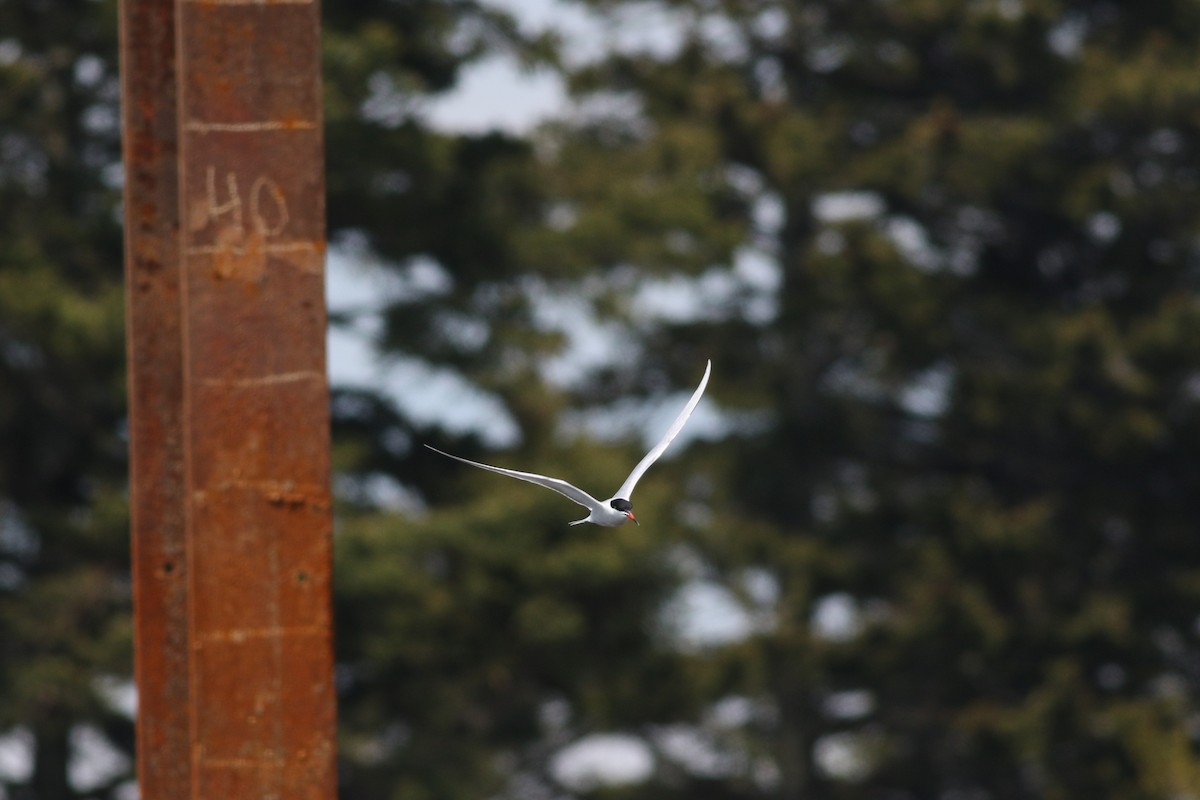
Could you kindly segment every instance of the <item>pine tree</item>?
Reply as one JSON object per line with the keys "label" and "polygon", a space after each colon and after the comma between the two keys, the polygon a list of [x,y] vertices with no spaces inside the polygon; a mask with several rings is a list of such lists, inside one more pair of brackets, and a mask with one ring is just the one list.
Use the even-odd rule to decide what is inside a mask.
{"label": "pine tree", "polygon": [[[547,180],[573,223],[553,238],[566,260],[598,270],[610,311],[636,330],[642,356],[627,381],[704,352],[715,357],[715,398],[747,424],[706,454],[694,497],[712,517],[691,534],[695,549],[762,623],[743,640],[698,654],[711,696],[749,703],[743,724],[712,731],[727,758],[717,773],[663,770],[643,796],[847,797],[967,795],[1149,797],[1186,791],[1197,775],[1190,695],[1194,692],[1194,491],[1196,325],[1194,235],[1200,210],[1193,192],[1196,10],[1187,4],[1073,4],[598,2],[592,6],[626,22],[657,12],[680,26],[679,46],[624,51],[573,71],[576,95],[602,111],[561,126]],[[656,313],[626,299],[665,284],[692,297],[690,314]]]}
{"label": "pine tree", "polygon": [[[114,4],[7,3],[0,10],[0,288],[0,564],[0,732],[22,727],[34,746],[32,774],[24,786],[3,786],[10,796],[53,800],[77,796],[66,777],[72,732],[85,722],[125,747],[132,741],[132,723],[105,699],[105,679],[128,675],[130,638],[123,390],[123,332],[119,200],[118,78],[112,58],[116,21]],[[110,787],[100,786],[92,796],[106,796]],[[119,772],[113,785],[129,777]]]}

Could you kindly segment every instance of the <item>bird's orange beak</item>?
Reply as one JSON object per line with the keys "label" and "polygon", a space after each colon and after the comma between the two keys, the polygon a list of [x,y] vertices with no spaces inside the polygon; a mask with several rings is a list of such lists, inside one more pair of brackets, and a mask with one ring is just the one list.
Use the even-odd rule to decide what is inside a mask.
{"label": "bird's orange beak", "polygon": [[636,519],[632,512],[627,512],[626,517],[640,527],[640,523]]}

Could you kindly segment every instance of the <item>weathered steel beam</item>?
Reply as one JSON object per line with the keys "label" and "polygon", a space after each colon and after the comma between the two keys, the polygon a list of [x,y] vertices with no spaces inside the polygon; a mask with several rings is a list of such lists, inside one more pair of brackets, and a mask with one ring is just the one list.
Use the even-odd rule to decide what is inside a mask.
{"label": "weathered steel beam", "polygon": [[175,11],[173,0],[122,0],[120,13],[123,134],[127,341],[129,402],[132,564],[135,616],[135,679],[138,687],[137,758],[139,788],[142,798],[187,798],[190,785],[187,571],[185,528],[182,359],[176,110]]}
{"label": "weathered steel beam", "polygon": [[[174,6],[176,92],[167,96],[143,94],[144,107],[127,111],[127,122],[174,117],[176,198],[168,213],[161,184],[139,190],[130,182],[127,209],[141,200],[154,207],[147,215],[175,223],[146,230],[147,250],[176,248],[163,270],[173,272],[178,299],[173,310],[130,304],[131,387],[135,398],[156,380],[137,358],[174,313],[178,359],[157,367],[178,374],[182,446],[168,454],[159,429],[137,415],[156,410],[147,401],[133,409],[135,463],[158,451],[182,467],[181,495],[172,509],[150,474],[135,478],[135,513],[148,527],[154,518],[144,510],[158,502],[182,518],[183,562],[170,575],[185,574],[186,654],[183,675],[141,651],[138,657],[140,695],[161,693],[165,681],[186,684],[187,787],[151,791],[150,766],[142,765],[143,797],[238,798],[332,798],[335,792],[334,727],[330,607],[331,525],[323,273],[325,242],[317,4],[306,0],[178,0]],[[139,651],[179,640],[165,595],[150,590],[153,535],[135,522],[135,546]],[[127,74],[143,44],[134,40],[135,0],[125,0],[126,107],[138,103],[137,78]],[[128,172],[165,170],[160,150],[144,154],[132,139],[126,145]],[[139,758],[155,760],[162,755],[149,739],[160,723],[143,704],[139,722]],[[130,232],[130,296],[147,266],[138,261],[137,234]],[[168,617],[167,636],[155,638],[147,619]]]}

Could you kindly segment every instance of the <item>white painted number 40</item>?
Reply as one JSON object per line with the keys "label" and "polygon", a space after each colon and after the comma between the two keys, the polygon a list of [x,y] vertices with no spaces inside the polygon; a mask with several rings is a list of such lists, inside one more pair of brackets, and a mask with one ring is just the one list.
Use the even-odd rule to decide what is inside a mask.
{"label": "white painted number 40", "polygon": [[[216,167],[208,166],[206,173],[206,219],[214,221],[228,214],[226,226],[240,241],[244,241],[249,232],[264,239],[275,237],[281,234],[289,221],[287,204],[282,191],[276,182],[265,176],[259,176],[251,183],[247,202],[243,203],[237,176],[234,172],[227,172],[224,177],[226,200],[221,203],[218,197]],[[251,227],[248,232],[246,221],[247,216]]]}

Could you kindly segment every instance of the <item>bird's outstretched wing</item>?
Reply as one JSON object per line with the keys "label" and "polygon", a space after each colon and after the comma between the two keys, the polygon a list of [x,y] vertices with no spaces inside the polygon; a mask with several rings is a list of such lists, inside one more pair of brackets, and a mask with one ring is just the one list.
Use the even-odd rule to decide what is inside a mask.
{"label": "bird's outstretched wing", "polygon": [[637,483],[645,472],[663,453],[680,432],[690,417],[698,403],[706,387],[711,372],[711,360],[709,360],[700,384],[661,440],[654,447],[636,466],[616,493],[615,497],[629,499]]}
{"label": "bird's outstretched wing", "polygon": [[472,466],[531,483],[553,490],[584,507],[593,510],[605,507],[602,503],[584,491],[563,480],[538,474],[507,469],[489,465],[452,455],[426,444],[425,447],[440,454]]}

